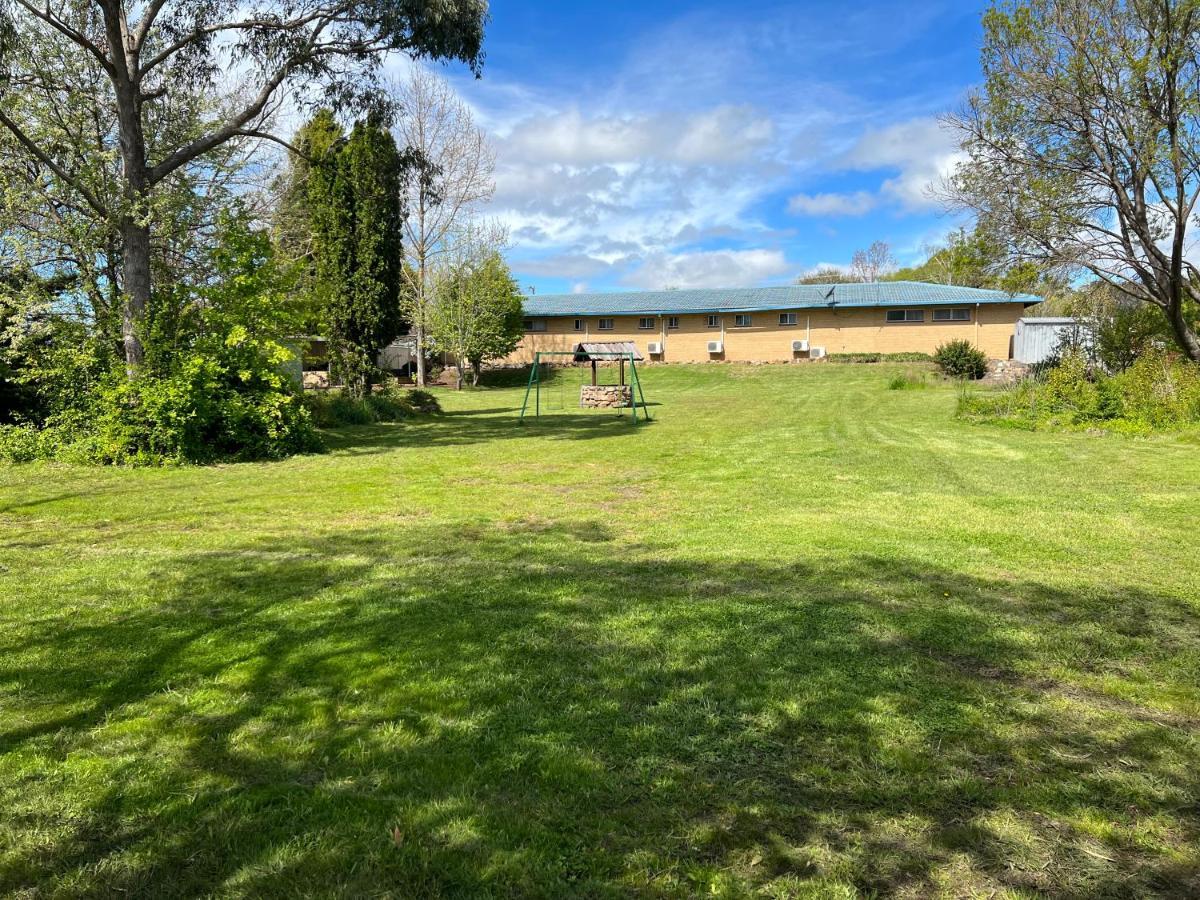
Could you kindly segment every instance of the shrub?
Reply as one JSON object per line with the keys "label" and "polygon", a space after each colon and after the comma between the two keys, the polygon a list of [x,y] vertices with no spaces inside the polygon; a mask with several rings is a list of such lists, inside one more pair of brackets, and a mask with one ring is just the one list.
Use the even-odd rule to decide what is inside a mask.
{"label": "shrub", "polygon": [[21,320],[39,325],[22,341],[24,376],[40,393],[40,413],[0,438],[0,455],[13,459],[52,457],[73,461],[148,464],[267,459],[318,449],[321,443],[307,408],[283,367],[295,357],[280,337],[294,331],[290,276],[279,267],[267,232],[251,230],[246,218],[235,212],[221,217],[222,240],[209,259],[214,277],[199,288],[176,283],[162,287],[145,341],[146,356],[137,376],[130,380],[105,333],[43,310],[44,324],[28,317]]}
{"label": "shrub", "polygon": [[934,361],[945,375],[952,377],[967,379],[980,379],[987,371],[987,358],[983,352],[966,340],[953,340],[940,345],[936,350],[933,356]]}
{"label": "shrub", "polygon": [[191,357],[172,376],[129,380],[115,373],[94,394],[86,410],[72,410],[52,417],[43,425],[9,426],[0,437],[0,456],[16,462],[45,457],[75,462],[147,465],[269,459],[321,449],[321,443],[301,398],[281,384],[266,383],[255,386],[231,383],[251,373],[229,373],[209,358]]}
{"label": "shrub", "polygon": [[418,414],[441,412],[440,405],[435,396],[427,391],[415,389],[404,389],[392,381],[361,400],[355,399],[342,389],[337,389],[306,395],[305,403],[316,425],[321,428],[332,428],[400,421]]}
{"label": "shrub", "polygon": [[407,390],[407,401],[416,411],[429,414],[438,413],[442,411],[438,400],[436,396],[428,391],[420,389]]}
{"label": "shrub", "polygon": [[1163,428],[1200,421],[1200,366],[1174,360],[1161,350],[1151,349],[1143,352],[1128,370],[1108,380],[1121,417],[1154,428]]}
{"label": "shrub", "polygon": [[1100,392],[1095,383],[1086,358],[1077,350],[1063,356],[1055,367],[1048,370],[1038,397],[1049,413],[1066,413],[1068,418],[1077,419],[1093,417],[1100,411]]}
{"label": "shrub", "polygon": [[96,401],[97,417],[92,456],[96,461],[122,463],[192,462],[199,463],[282,458],[293,453],[321,449],[307,409],[281,373],[258,360],[261,366],[235,369],[210,356],[197,353],[184,361],[175,373],[165,377],[128,381],[118,376],[101,389]]}
{"label": "shrub", "polygon": [[0,459],[12,462],[28,462],[39,459],[48,459],[57,456],[62,435],[58,429],[40,428],[24,425],[0,425]]}
{"label": "shrub", "polygon": [[966,419],[1027,428],[1093,426],[1126,433],[1145,433],[1157,429],[1172,429],[1200,423],[1200,366],[1174,358],[1160,350],[1145,350],[1127,371],[1112,376],[1089,368],[1085,357],[1078,351],[1067,355],[1042,377],[1027,379],[1007,390],[965,394],[959,401],[959,415]]}

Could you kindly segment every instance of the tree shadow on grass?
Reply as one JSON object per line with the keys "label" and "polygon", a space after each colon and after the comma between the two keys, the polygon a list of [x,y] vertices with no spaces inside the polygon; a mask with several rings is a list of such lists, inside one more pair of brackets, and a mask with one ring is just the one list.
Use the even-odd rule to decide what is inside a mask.
{"label": "tree shadow on grass", "polygon": [[635,425],[628,414],[621,416],[599,413],[548,413],[540,417],[528,416],[523,422],[515,415],[472,415],[466,411],[434,416],[423,416],[401,422],[333,429],[323,432],[330,451],[351,455],[370,455],[389,452],[401,448],[420,448],[465,445],[534,437],[552,440],[582,441],[622,437],[654,423],[640,418]]}
{"label": "tree shadow on grass", "polygon": [[[0,722],[0,796],[8,809],[9,848],[0,847],[0,889],[68,893],[451,896],[690,895],[714,890],[769,889],[778,893],[838,884],[885,893],[1028,891],[1060,896],[1180,895],[1197,885],[1197,723],[1182,713],[1140,705],[1095,683],[1196,650],[1198,617],[1190,605],[1133,589],[1075,594],[1036,583],[987,580],[903,561],[865,556],[823,565],[790,561],[775,565],[672,558],[668,548],[622,544],[601,521],[475,529],[435,539],[365,530],[257,541],[230,551],[180,556],[167,601],[119,614],[41,620],[0,639],[0,696],[12,715]],[[1171,687],[1194,699],[1186,678]]]}

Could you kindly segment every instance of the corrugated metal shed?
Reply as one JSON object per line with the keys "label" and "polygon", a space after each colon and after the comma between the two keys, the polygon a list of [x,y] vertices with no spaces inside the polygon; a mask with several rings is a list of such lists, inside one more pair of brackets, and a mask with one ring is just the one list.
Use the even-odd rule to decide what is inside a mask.
{"label": "corrugated metal shed", "polygon": [[1028,364],[1035,364],[1043,362],[1053,357],[1064,342],[1079,344],[1085,342],[1081,340],[1084,327],[1077,319],[1069,317],[1029,317],[1018,319],[1016,324],[1013,345],[1013,357],[1016,361]]}
{"label": "corrugated metal shed", "polygon": [[1021,303],[1027,306],[1041,302],[1041,298],[1026,294],[1009,294],[1003,291],[899,281],[828,285],[795,285],[776,287],[725,289],[698,289],[605,293],[587,293],[531,296],[524,299],[524,311],[527,316],[614,315],[697,313],[728,313],[744,311],[785,309],[994,304],[999,303]]}
{"label": "corrugated metal shed", "polygon": [[[578,362],[599,361],[614,361],[620,358],[628,359],[631,354],[634,361],[640,361],[644,359],[634,342],[586,342],[576,345],[574,361]],[[615,356],[620,353],[621,357]]]}
{"label": "corrugated metal shed", "polygon": [[380,350],[377,359],[378,367],[385,370],[400,370],[414,361],[416,352],[416,337],[409,336],[398,338]]}

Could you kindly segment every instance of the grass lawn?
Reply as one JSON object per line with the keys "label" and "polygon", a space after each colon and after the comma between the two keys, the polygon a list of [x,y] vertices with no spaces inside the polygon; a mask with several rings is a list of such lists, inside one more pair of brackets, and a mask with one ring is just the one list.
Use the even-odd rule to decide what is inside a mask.
{"label": "grass lawn", "polygon": [[278,463],[170,470],[0,467],[0,894],[20,896],[696,896],[1197,896],[1200,886],[1200,440],[1031,433],[956,422],[954,388],[888,391],[898,367],[829,365],[646,368],[643,378],[656,421],[644,427],[573,409],[574,371],[545,393],[555,415],[518,427],[519,387],[440,394],[447,414],[403,425],[344,430],[331,453]]}

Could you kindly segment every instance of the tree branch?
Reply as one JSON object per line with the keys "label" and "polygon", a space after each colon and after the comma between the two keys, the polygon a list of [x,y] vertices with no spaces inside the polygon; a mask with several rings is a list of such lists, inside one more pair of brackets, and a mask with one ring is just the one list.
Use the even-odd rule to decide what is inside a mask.
{"label": "tree branch", "polygon": [[112,63],[96,44],[55,16],[50,14],[48,5],[45,10],[41,10],[25,0],[16,0],[17,4],[38,19],[46,23],[93,56],[109,74],[113,74],[113,67]]}
{"label": "tree branch", "polygon": [[271,141],[284,147],[299,157],[307,161],[311,162],[313,158],[294,145],[276,135],[270,133],[252,129],[240,129],[234,133],[234,136],[241,136],[261,139]]}
{"label": "tree branch", "polygon": [[94,211],[102,217],[108,217],[108,210],[87,188],[63,168],[31,139],[24,132],[4,111],[0,109],[0,123],[34,156],[65,182],[77,191]]}

